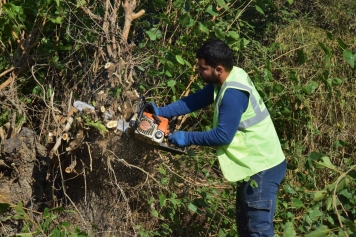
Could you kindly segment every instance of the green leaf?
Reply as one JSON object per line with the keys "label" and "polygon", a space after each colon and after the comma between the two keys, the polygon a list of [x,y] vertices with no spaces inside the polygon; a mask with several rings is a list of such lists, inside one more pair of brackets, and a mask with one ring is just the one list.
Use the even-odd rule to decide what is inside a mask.
{"label": "green leaf", "polygon": [[157,218],[158,217],[158,213],[157,210],[153,209],[151,213],[152,213],[153,216]]}
{"label": "green leaf", "polygon": [[337,38],[337,41],[342,50],[344,50],[348,48],[348,46],[341,38]]}
{"label": "green leaf", "polygon": [[251,180],[250,185],[252,188],[257,188],[258,187],[258,183],[254,180]]}
{"label": "green leaf", "polygon": [[284,232],[283,236],[286,237],[294,237],[296,236],[296,232],[294,226],[292,222],[287,222],[284,227]]}
{"label": "green leaf", "polygon": [[247,46],[250,42],[250,41],[244,38],[242,38],[239,43],[240,44],[239,47],[241,49],[245,48],[245,46]]}
{"label": "green leaf", "polygon": [[165,73],[168,77],[172,77],[172,73],[171,75],[170,71],[166,70]]}
{"label": "green leaf", "polygon": [[162,185],[167,185],[169,180],[168,178],[162,178],[161,181]]}
{"label": "green leaf", "polygon": [[294,207],[298,209],[304,206],[304,205],[301,201],[300,199],[296,198],[295,197],[292,201],[293,208]]}
{"label": "green leaf", "polygon": [[167,85],[170,87],[174,87],[176,85],[176,81],[175,80],[172,80],[168,81]]}
{"label": "green leaf", "polygon": [[52,22],[56,24],[62,24],[64,22],[64,18],[62,17],[56,16],[58,17],[52,18],[50,18],[51,22]]}
{"label": "green leaf", "polygon": [[314,192],[313,197],[313,201],[317,202],[323,200],[325,197],[327,193],[327,191],[325,190],[321,190],[323,191],[318,191]]}
{"label": "green leaf", "polygon": [[330,55],[330,51],[329,48],[328,48],[322,43],[320,42],[318,43],[319,45],[325,53],[326,55]]}
{"label": "green leaf", "polygon": [[227,36],[233,38],[235,40],[239,39],[240,37],[240,36],[237,32],[233,31],[228,31]]}
{"label": "green leaf", "polygon": [[191,18],[190,17],[188,14],[185,14],[181,16],[179,20],[180,22],[183,26],[187,26],[190,25]]}
{"label": "green leaf", "polygon": [[24,216],[26,215],[26,214],[23,208],[23,203],[21,202],[19,202],[18,205],[15,206],[15,210],[17,214]]}
{"label": "green leaf", "polygon": [[206,13],[207,11],[210,15],[214,16],[218,16],[219,15],[215,7],[213,8],[212,4],[211,6],[210,4],[206,10]]}
{"label": "green leaf", "polygon": [[178,62],[179,63],[183,65],[185,64],[184,60],[180,55],[176,55],[175,57]]}
{"label": "green leaf", "polygon": [[347,63],[353,68],[354,68],[355,64],[355,55],[349,50],[344,50],[343,52],[343,56]]}
{"label": "green leaf", "polygon": [[258,12],[264,15],[265,14],[261,7],[260,8],[257,4],[255,7]]}
{"label": "green leaf", "polygon": [[60,224],[60,225],[68,229],[69,228],[71,224],[68,222],[63,222],[61,223]]}
{"label": "green leaf", "polygon": [[165,195],[161,193],[159,196],[160,198],[160,206],[161,208],[165,206],[166,202],[166,196]]}
{"label": "green leaf", "polygon": [[199,30],[200,30],[205,33],[208,34],[209,34],[209,30],[203,23],[199,22]]}
{"label": "green leaf", "polygon": [[306,86],[302,89],[305,93],[309,95],[313,93],[318,87],[318,83],[314,81],[309,81],[308,85]]}
{"label": "green leaf", "polygon": [[347,189],[345,189],[341,191],[340,194],[341,195],[342,195],[347,198],[349,199],[353,198],[353,195],[350,193],[349,192]]}
{"label": "green leaf", "polygon": [[307,61],[307,57],[303,50],[297,50],[298,63],[301,64],[305,63]]}
{"label": "green leaf", "polygon": [[292,115],[292,111],[290,109],[286,107],[285,106],[281,112],[282,115],[286,117],[290,117]]}
{"label": "green leaf", "polygon": [[149,37],[151,41],[156,41],[154,40],[158,39],[162,38],[162,33],[159,29],[153,28],[152,27],[149,31],[145,31],[145,32]]}
{"label": "green leaf", "polygon": [[215,30],[215,34],[218,38],[223,39],[225,38],[225,35],[224,30],[223,32],[220,28],[216,28]]}
{"label": "green leaf", "polygon": [[159,170],[160,173],[164,175],[166,175],[166,170],[160,167]]}
{"label": "green leaf", "polygon": [[314,167],[318,169],[322,169],[326,168],[335,169],[335,167],[331,162],[329,157],[325,156],[324,155],[321,159],[323,160],[314,163]]}
{"label": "green leaf", "polygon": [[96,129],[102,132],[103,133],[107,133],[108,131],[105,125],[104,125],[99,122],[86,121],[86,125],[87,125]]}
{"label": "green leaf", "polygon": [[61,6],[60,5],[60,1],[59,0],[55,0],[57,7]]}
{"label": "green leaf", "polygon": [[294,0],[287,0],[290,5],[293,4]]}
{"label": "green leaf", "polygon": [[332,231],[328,228],[329,227],[322,225],[324,226],[321,226],[314,231],[311,232],[305,235],[305,237],[323,237],[328,236],[326,235]]}
{"label": "green leaf", "polygon": [[226,10],[230,9],[229,8],[227,4],[226,4],[224,0],[216,0],[217,4],[221,7],[222,7]]}
{"label": "green leaf", "polygon": [[192,212],[196,212],[198,208],[192,203],[190,203],[189,202],[188,207]]}
{"label": "green leaf", "polygon": [[151,41],[155,41],[156,40],[156,36],[153,32],[149,31],[146,31],[146,35],[147,33]]}
{"label": "green leaf", "polygon": [[343,81],[339,78],[333,78],[331,82],[332,82],[332,85],[336,86],[341,85]]}

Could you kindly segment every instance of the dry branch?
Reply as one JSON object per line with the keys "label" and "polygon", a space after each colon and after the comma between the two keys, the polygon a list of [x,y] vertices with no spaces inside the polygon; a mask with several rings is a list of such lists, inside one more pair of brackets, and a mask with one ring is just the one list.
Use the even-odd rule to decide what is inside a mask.
{"label": "dry branch", "polygon": [[136,0],[128,1],[130,0],[125,0],[123,4],[123,6],[125,13],[125,21],[123,31],[123,38],[124,42],[127,42],[128,37],[132,21],[142,16],[145,12],[145,10],[141,10],[137,13],[134,13],[136,6],[137,5]]}

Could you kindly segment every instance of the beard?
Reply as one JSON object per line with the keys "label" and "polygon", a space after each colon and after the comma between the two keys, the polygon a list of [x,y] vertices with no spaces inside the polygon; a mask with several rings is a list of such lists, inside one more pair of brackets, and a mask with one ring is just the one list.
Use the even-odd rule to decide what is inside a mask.
{"label": "beard", "polygon": [[219,79],[218,75],[216,75],[214,71],[213,71],[211,75],[209,76],[202,76],[200,73],[200,77],[207,83],[218,84],[220,80]]}

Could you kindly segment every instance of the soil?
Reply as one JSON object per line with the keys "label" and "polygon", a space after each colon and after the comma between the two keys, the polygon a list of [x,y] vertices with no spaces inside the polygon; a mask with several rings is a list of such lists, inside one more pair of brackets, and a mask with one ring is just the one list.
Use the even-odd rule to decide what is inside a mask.
{"label": "soil", "polygon": [[[154,225],[147,202],[146,194],[152,191],[156,185],[149,177],[154,177],[155,166],[162,162],[162,158],[151,145],[125,134],[112,134],[103,136],[98,133],[89,134],[78,148],[67,153],[65,149],[67,144],[63,143],[59,149],[59,156],[49,157],[49,151],[53,144],[41,145],[36,139],[36,133],[30,129],[22,128],[21,132],[14,137],[5,141],[1,150],[0,165],[0,203],[7,203],[15,205],[22,202],[28,214],[34,211],[41,212],[46,208],[63,207],[68,210],[74,210],[77,214],[64,212],[58,215],[57,222],[66,221],[94,236],[137,236],[135,226],[139,224],[145,227]],[[24,223],[13,220],[1,221],[0,232],[5,236],[10,236],[20,232]],[[64,172],[66,168],[76,163],[71,173]]]}

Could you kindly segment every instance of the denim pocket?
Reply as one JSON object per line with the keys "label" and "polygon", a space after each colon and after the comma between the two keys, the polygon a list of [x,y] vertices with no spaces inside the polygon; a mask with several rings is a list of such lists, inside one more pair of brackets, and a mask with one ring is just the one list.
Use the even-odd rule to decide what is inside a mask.
{"label": "denim pocket", "polygon": [[271,209],[272,207],[272,200],[259,200],[261,201],[257,201],[249,202],[247,204],[248,208],[247,213],[249,219],[248,222],[249,227],[250,231],[255,232],[260,232],[268,230],[272,225]]}

